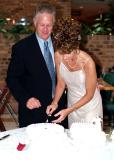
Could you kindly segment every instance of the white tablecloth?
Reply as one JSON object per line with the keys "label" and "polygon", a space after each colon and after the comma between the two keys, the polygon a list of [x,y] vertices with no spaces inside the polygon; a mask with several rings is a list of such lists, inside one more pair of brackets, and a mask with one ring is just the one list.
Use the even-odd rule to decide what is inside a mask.
{"label": "white tablecloth", "polygon": [[[0,159],[3,160],[57,160],[59,157],[59,160],[67,159],[74,160],[95,160],[114,160],[114,142],[106,142],[106,144],[105,146],[101,148],[91,149],[86,148],[85,146],[80,148],[81,147],[79,147],[75,145],[77,144],[73,145],[72,141],[69,141],[69,146],[71,145],[73,146],[66,149],[66,154],[59,153],[59,155],[53,155],[53,153],[51,153],[51,147],[50,149],[50,153],[49,152],[47,157],[45,153],[45,150],[41,151],[38,147],[38,151],[37,151],[33,153],[30,149],[29,151],[30,144],[27,144],[27,143],[26,140],[26,128],[19,128],[21,129],[16,129],[3,132],[0,132],[0,138],[5,135],[10,134],[10,136],[5,139],[1,140],[0,141]],[[24,143],[26,143],[27,145],[26,146],[24,150],[22,151],[18,151],[17,148],[19,142]],[[68,158],[68,156],[64,156],[68,153],[68,149],[71,154]],[[58,150],[55,150],[56,154],[58,154]],[[71,151],[73,148],[73,152]],[[34,155],[34,156],[31,155],[35,154]],[[54,147],[56,146],[51,146]],[[39,156],[40,154],[40,158]],[[42,158],[41,156],[42,154]],[[50,155],[50,158],[49,156]]]}

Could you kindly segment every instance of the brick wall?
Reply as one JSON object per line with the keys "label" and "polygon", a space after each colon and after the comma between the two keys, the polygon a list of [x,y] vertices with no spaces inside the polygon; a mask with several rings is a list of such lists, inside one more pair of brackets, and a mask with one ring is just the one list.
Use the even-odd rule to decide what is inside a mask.
{"label": "brick wall", "polygon": [[90,54],[92,54],[96,61],[100,61],[99,62],[101,65],[104,71],[107,71],[109,67],[114,66],[114,36],[104,35],[95,35],[93,36],[88,36],[87,39],[87,43],[85,47]]}
{"label": "brick wall", "polygon": [[[25,17],[31,21],[36,7],[41,0],[5,0],[0,0],[0,18],[11,18],[12,20],[16,20],[16,21],[23,17]],[[59,17],[64,16],[62,17],[68,16],[68,18],[71,14],[71,4],[70,0],[56,0],[58,1],[52,0],[47,0],[49,1],[55,5],[57,9],[57,16]],[[42,1],[46,1],[44,0],[42,0]]]}

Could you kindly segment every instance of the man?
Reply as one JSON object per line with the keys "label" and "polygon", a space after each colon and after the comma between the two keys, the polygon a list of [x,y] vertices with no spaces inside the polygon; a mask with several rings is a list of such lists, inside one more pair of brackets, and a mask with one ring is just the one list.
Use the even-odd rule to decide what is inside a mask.
{"label": "man", "polygon": [[[51,36],[52,31],[55,20],[55,11],[54,7],[47,3],[43,3],[37,7],[36,13],[33,19],[34,27],[35,25],[35,33],[34,33],[28,37],[22,40],[21,40],[12,47],[12,55],[10,63],[8,69],[6,81],[9,88],[12,94],[15,98],[19,104],[19,127],[24,127],[30,124],[35,123],[41,123],[46,122],[47,116],[46,112],[46,108],[50,103],[52,101],[53,95],[52,91],[53,81],[52,76],[48,69],[48,67],[46,63],[45,56],[44,41],[47,41],[51,55],[53,63],[54,63],[54,51]],[[60,104],[60,105],[64,106],[64,99],[61,99]],[[65,122],[65,127],[67,127],[66,123]]]}

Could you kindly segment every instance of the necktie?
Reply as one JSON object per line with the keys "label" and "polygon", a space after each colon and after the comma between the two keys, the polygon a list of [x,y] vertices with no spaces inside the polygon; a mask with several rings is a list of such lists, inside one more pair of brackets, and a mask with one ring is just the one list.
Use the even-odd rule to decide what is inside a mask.
{"label": "necktie", "polygon": [[55,71],[53,61],[52,56],[49,49],[48,44],[48,43],[46,40],[44,43],[44,58],[46,62],[47,66],[48,69],[52,80],[52,95],[54,95],[55,87]]}

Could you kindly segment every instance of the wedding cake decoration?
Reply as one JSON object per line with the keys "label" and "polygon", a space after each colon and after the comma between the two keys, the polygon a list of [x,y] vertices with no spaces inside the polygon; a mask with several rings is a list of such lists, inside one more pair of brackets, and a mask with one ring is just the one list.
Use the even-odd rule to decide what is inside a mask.
{"label": "wedding cake decoration", "polygon": [[111,130],[107,136],[107,140],[110,141],[114,142],[114,130]]}

